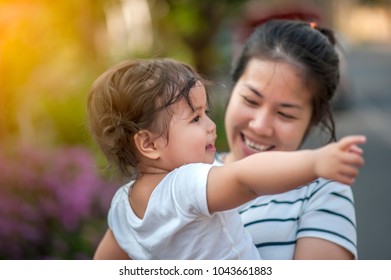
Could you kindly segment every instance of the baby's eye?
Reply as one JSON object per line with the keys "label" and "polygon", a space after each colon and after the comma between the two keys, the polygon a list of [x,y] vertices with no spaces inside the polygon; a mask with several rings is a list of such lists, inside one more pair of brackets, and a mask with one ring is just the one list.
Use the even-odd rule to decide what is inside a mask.
{"label": "baby's eye", "polygon": [[198,114],[196,117],[192,119],[192,122],[198,122],[200,120],[200,116]]}

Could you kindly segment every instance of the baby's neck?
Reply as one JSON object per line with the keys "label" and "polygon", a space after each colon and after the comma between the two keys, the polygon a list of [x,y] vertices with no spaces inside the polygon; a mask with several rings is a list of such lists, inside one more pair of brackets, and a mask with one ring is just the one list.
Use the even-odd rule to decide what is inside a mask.
{"label": "baby's neck", "polygon": [[140,176],[147,175],[165,174],[167,174],[172,170],[168,170],[163,168],[159,166],[152,166],[142,165],[144,166],[139,165],[137,172],[138,175],[137,178],[140,178]]}
{"label": "baby's neck", "polygon": [[167,174],[162,172],[160,173],[150,173],[152,174],[147,173],[139,174],[131,189],[129,193],[129,202],[136,216],[141,219],[143,218],[149,201],[151,195],[154,190]]}

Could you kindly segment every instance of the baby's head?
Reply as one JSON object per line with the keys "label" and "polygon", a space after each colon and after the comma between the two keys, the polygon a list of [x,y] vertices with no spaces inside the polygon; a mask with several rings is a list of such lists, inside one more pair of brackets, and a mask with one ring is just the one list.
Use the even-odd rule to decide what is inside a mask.
{"label": "baby's head", "polygon": [[195,86],[198,81],[202,81],[200,75],[189,66],[183,63],[170,59],[151,59],[149,60],[135,60],[122,62],[109,69],[96,79],[88,96],[88,112],[90,132],[110,163],[119,168],[120,173],[126,176],[134,175],[139,161],[138,154],[133,139],[135,134],[142,129],[152,131],[161,136],[168,137],[168,130],[172,115],[171,106],[184,98],[192,109],[193,108],[189,95],[191,88]]}

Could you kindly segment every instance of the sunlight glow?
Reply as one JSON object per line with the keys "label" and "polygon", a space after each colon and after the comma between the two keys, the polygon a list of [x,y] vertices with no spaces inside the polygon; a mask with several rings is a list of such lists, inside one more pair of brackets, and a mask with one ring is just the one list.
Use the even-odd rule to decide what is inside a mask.
{"label": "sunlight glow", "polygon": [[106,11],[107,25],[107,29],[110,45],[110,49],[111,53],[118,55],[129,52],[144,52],[149,51],[152,47],[153,40],[150,10],[146,0],[123,0],[118,5],[110,7]]}

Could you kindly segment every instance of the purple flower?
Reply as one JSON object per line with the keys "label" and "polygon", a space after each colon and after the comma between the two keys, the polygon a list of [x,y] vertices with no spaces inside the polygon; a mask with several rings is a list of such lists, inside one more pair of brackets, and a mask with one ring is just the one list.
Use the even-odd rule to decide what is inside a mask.
{"label": "purple flower", "polygon": [[[106,180],[97,172],[93,156],[85,147],[66,147],[53,150],[45,150],[35,147],[24,147],[17,151],[11,156],[0,153],[0,258],[6,259],[77,258],[85,258],[93,252],[101,232],[106,226],[106,214],[110,200],[115,190],[114,185]],[[91,234],[91,224],[99,234]]]}

